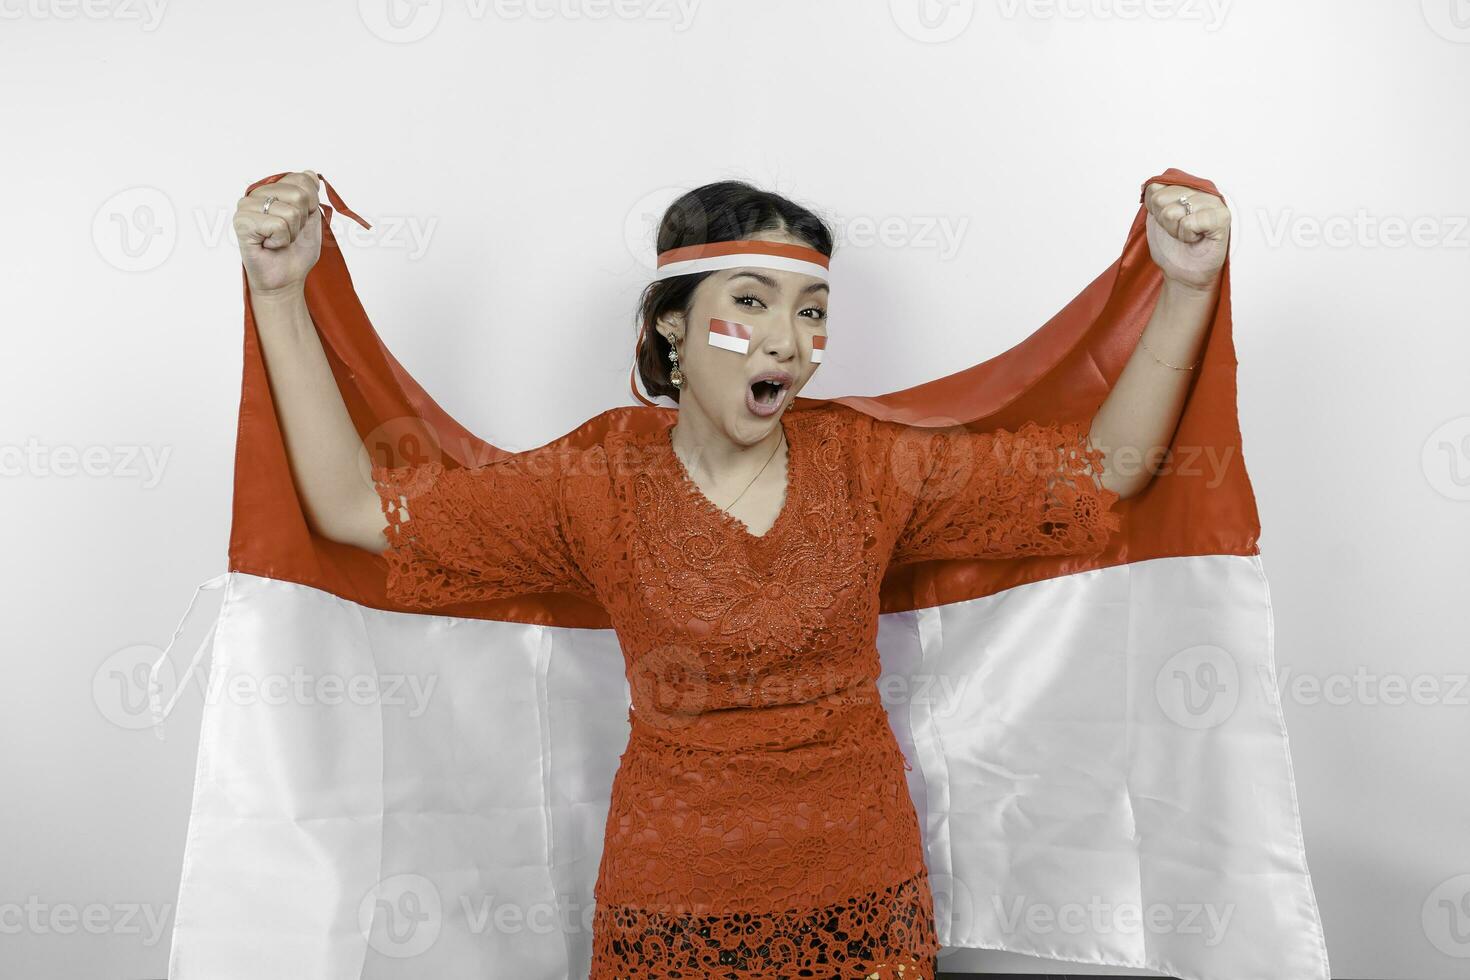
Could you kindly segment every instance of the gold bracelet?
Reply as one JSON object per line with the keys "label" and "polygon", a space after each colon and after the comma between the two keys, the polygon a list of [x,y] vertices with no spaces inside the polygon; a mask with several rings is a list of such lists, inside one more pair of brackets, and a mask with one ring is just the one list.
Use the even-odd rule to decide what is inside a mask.
{"label": "gold bracelet", "polygon": [[1186,367],[1182,367],[1170,364],[1159,358],[1140,337],[1140,343],[1159,364],[1177,370],[1191,370],[1199,363],[1199,359],[1193,364]]}

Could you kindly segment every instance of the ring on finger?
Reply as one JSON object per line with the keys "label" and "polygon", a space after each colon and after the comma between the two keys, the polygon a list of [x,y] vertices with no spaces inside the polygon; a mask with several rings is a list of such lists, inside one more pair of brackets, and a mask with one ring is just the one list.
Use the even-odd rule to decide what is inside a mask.
{"label": "ring on finger", "polygon": [[272,203],[276,200],[276,196],[268,194],[262,208],[262,213],[268,214]]}

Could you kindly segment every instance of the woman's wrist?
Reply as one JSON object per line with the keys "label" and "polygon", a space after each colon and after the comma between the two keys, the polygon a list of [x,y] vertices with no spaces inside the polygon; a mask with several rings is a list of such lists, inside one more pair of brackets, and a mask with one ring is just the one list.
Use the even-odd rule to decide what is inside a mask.
{"label": "woman's wrist", "polygon": [[305,303],[304,282],[289,284],[285,286],[262,290],[251,286],[250,293],[252,305],[256,306],[291,307]]}
{"label": "woman's wrist", "polygon": [[1187,304],[1191,303],[1206,304],[1213,303],[1218,294],[1220,282],[1218,274],[1207,286],[1199,286],[1164,276],[1161,296],[1171,302]]}

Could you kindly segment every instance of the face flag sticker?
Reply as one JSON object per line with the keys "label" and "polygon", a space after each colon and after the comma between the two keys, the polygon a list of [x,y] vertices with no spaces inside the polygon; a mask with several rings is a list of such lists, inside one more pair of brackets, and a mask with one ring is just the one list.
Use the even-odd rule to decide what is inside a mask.
{"label": "face flag sticker", "polygon": [[821,363],[825,346],[826,335],[814,335],[812,341],[811,362],[814,364]]}
{"label": "face flag sticker", "polygon": [[709,345],[741,354],[748,354],[752,331],[750,326],[736,322],[712,317],[709,322],[708,339]]}

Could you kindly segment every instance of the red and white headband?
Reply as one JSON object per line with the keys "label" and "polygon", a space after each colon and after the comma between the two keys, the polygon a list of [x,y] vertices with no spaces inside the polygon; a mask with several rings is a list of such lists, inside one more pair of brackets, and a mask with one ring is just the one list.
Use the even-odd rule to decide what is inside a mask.
{"label": "red and white headband", "polygon": [[748,266],[761,267],[804,274],[828,281],[829,256],[807,246],[758,240],[740,240],[679,247],[658,253],[655,279],[660,280],[678,276]]}

